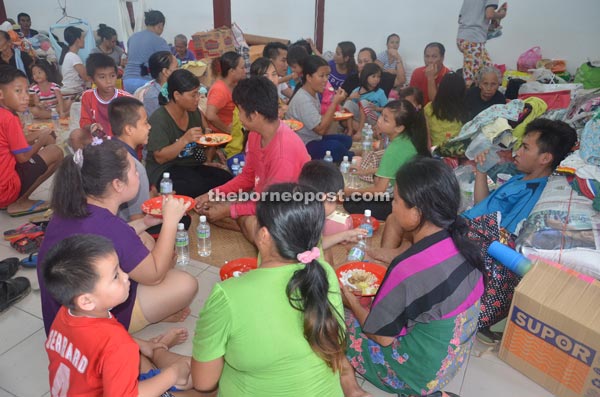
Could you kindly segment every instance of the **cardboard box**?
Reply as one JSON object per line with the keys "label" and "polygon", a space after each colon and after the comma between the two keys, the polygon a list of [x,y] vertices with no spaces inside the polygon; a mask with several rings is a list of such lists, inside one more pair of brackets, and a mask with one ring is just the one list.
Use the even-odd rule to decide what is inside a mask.
{"label": "cardboard box", "polygon": [[535,267],[527,273],[516,289],[499,354],[500,358],[557,396],[566,397],[577,396],[596,397],[600,396],[600,281],[555,264],[549,264],[538,261]]}
{"label": "cardboard box", "polygon": [[189,43],[188,48],[196,55],[196,59],[201,59],[205,58],[212,59],[220,57],[223,53],[231,51],[236,51],[234,38],[232,30],[226,27],[222,27],[206,32],[198,32],[192,35],[192,38]]}

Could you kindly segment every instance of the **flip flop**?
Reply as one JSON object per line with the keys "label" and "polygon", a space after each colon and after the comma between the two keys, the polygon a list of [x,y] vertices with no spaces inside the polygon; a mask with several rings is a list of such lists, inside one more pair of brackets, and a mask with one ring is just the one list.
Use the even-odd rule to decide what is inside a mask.
{"label": "flip flop", "polygon": [[45,229],[42,227],[29,222],[22,225],[15,229],[8,230],[4,232],[4,240],[10,241],[16,239],[24,237],[29,233],[41,231]]}
{"label": "flip flop", "polygon": [[47,226],[53,214],[53,210],[52,209],[48,209],[43,213],[38,215],[32,216],[34,217],[29,218],[29,222],[39,225]]}
{"label": "flip flop", "polygon": [[35,253],[31,253],[28,257],[24,258],[20,261],[20,265],[26,268],[35,268],[37,267],[38,259],[38,254],[37,252]]}
{"label": "flip flop", "polygon": [[37,213],[45,211],[50,207],[43,205],[48,203],[47,202],[43,200],[39,200],[33,204],[29,209],[23,211],[12,213],[8,213],[9,216],[14,217],[18,217]]}

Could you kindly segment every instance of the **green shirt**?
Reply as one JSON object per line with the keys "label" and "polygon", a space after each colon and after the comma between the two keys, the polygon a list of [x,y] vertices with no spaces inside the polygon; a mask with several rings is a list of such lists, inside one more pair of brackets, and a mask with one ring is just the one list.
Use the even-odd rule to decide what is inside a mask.
{"label": "green shirt", "polygon": [[378,169],[375,175],[378,177],[389,179],[392,187],[394,186],[396,174],[400,167],[406,162],[415,156],[417,152],[413,144],[408,137],[403,134],[401,134],[393,139],[385,150]]}
{"label": "green shirt", "polygon": [[188,112],[189,118],[188,125],[185,131],[181,130],[177,125],[175,121],[169,114],[163,105],[152,114],[148,120],[151,126],[147,148],[146,168],[149,180],[151,184],[158,184],[164,172],[172,166],[193,166],[201,165],[193,155],[193,149],[198,145],[194,142],[187,145],[179,154],[176,158],[163,164],[159,164],[154,157],[154,151],[157,151],[174,143],[184,135],[188,129],[195,127],[203,127],[202,122],[201,113],[197,110],[193,112]]}
{"label": "green shirt", "polygon": [[[247,273],[238,278],[231,278],[215,285],[198,318],[193,344],[193,356],[196,361],[205,362],[224,356],[225,363],[219,384],[219,396],[249,397],[304,396],[342,397],[339,372],[334,373],[312,349],[303,334],[303,313],[291,307],[286,294],[286,287],[294,272],[302,268],[304,264],[293,264],[274,268],[260,268]],[[328,299],[341,316],[339,320],[343,327],[343,308],[339,286],[334,270],[329,265],[321,263],[327,274],[330,290]]]}

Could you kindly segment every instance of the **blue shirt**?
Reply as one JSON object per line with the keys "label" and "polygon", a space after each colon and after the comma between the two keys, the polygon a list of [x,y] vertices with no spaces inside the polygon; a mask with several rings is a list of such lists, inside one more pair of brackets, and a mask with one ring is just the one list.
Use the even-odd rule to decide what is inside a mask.
{"label": "blue shirt", "polygon": [[490,195],[469,210],[465,211],[462,215],[470,220],[480,216],[500,211],[501,215],[501,221],[500,226],[506,228],[510,233],[514,234],[519,224],[526,219],[537,202],[546,185],[548,178],[544,177],[528,180],[523,180],[524,175],[516,175],[499,188],[490,193]]}
{"label": "blue shirt", "polygon": [[151,80],[150,74],[141,77],[141,65],[148,66],[148,61],[151,55],[159,51],[170,51],[169,46],[165,40],[156,34],[148,30],[143,30],[132,35],[128,41],[128,61],[124,72],[123,79],[140,78]]}

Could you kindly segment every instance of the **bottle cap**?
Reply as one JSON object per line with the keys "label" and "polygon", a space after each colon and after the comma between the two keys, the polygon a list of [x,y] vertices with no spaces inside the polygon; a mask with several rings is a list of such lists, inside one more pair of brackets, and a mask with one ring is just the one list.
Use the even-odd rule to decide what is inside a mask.
{"label": "bottle cap", "polygon": [[164,172],[163,174],[163,178],[170,178],[170,173],[168,172]]}
{"label": "bottle cap", "polygon": [[326,156],[330,156],[331,155],[331,151],[327,150],[326,152]]}
{"label": "bottle cap", "polygon": [[178,223],[178,225],[177,230],[179,231],[183,231],[184,229],[184,224],[182,223]]}
{"label": "bottle cap", "polygon": [[240,164],[241,166],[245,166],[246,162],[245,164],[245,161],[241,161]]}
{"label": "bottle cap", "polygon": [[206,221],[206,217],[205,215],[201,215],[200,218],[200,222],[201,222],[205,223]]}
{"label": "bottle cap", "polygon": [[239,159],[238,158],[234,158],[233,161],[234,164],[238,164],[239,163]]}
{"label": "bottle cap", "polygon": [[348,156],[343,156],[343,161],[348,161]]}
{"label": "bottle cap", "polygon": [[364,212],[364,216],[369,217],[371,216],[371,211],[370,209],[366,209]]}

